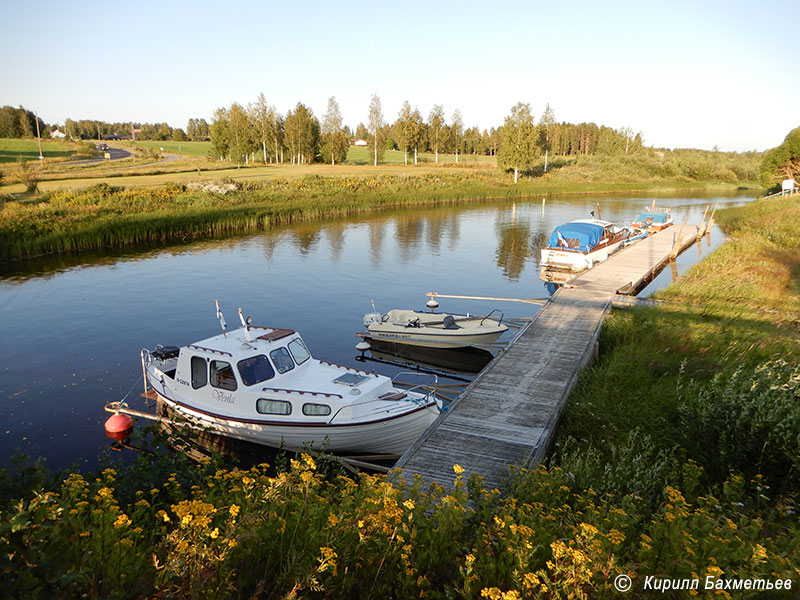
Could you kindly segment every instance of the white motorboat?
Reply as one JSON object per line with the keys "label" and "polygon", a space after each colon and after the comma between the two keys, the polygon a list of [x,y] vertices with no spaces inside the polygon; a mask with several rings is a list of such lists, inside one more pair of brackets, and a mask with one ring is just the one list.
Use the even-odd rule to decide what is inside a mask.
{"label": "white motorboat", "polygon": [[596,263],[604,261],[612,254],[621,248],[623,244],[631,235],[630,230],[599,219],[587,219],[573,221],[557,227],[550,236],[547,247],[541,250],[540,268],[579,272],[590,268]]}
{"label": "white motorboat", "polygon": [[257,327],[241,316],[242,328],[226,332],[224,318],[217,308],[224,333],[181,347],[170,346],[141,351],[147,383],[167,405],[192,422],[201,424],[222,435],[275,447],[299,449],[310,444],[315,450],[324,449],[332,452],[402,454],[438,416],[439,408],[433,392],[417,389],[398,389],[388,377],[312,358],[299,333],[289,329]]}
{"label": "white motorboat", "polygon": [[480,316],[456,315],[400,309],[395,309],[383,314],[376,312],[365,314],[364,324],[367,328],[366,338],[425,347],[453,348],[494,342],[509,328],[502,323],[502,315],[498,321],[488,315]]}

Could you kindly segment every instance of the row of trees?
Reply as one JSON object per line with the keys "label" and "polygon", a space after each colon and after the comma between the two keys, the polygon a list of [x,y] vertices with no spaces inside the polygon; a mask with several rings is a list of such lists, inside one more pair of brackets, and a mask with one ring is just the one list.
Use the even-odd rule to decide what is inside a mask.
{"label": "row of trees", "polygon": [[431,152],[438,164],[440,152],[454,154],[456,163],[463,154],[499,155],[501,166],[515,170],[515,180],[520,172],[529,169],[541,155],[545,155],[545,170],[550,155],[600,154],[637,153],[643,146],[642,136],[627,128],[616,130],[591,123],[577,125],[557,122],[549,104],[537,125],[528,105],[521,103],[513,107],[503,126],[481,131],[476,127],[465,128],[460,110],[454,110],[449,123],[442,105],[435,105],[426,118],[407,101],[403,103],[395,122],[385,122],[380,97],[373,95],[369,104],[366,123],[359,123],[354,133],[343,124],[340,110],[335,98],[331,97],[321,122],[308,107],[301,103],[282,117],[261,93],[256,102],[245,107],[237,103],[215,111],[211,126],[211,139],[216,156],[240,164],[259,159],[265,163],[290,161],[293,165],[319,161],[335,164],[345,160],[349,141],[365,140],[371,161],[377,166],[387,148],[403,151],[406,165],[411,160],[418,162],[420,152]]}
{"label": "row of trees", "polygon": [[641,133],[634,134],[631,128],[622,128],[617,130],[592,123],[576,125],[557,122],[549,103],[537,125],[528,103],[520,103],[511,108],[511,112],[500,129],[500,147],[498,155],[498,166],[514,171],[514,183],[518,180],[519,172],[531,169],[544,154],[544,172],[548,169],[549,154],[567,155],[587,154],[603,154],[607,155],[636,153],[643,149],[643,141]]}
{"label": "row of trees", "polygon": [[39,136],[48,138],[53,130],[61,130],[69,139],[80,140],[122,137],[149,140],[200,141],[210,139],[210,125],[203,119],[190,119],[186,131],[180,128],[173,128],[166,123],[150,124],[146,123],[126,122],[108,123],[103,121],[86,119],[80,120],[66,119],[63,126],[47,124],[30,110],[20,107],[3,106],[0,110],[0,138],[31,138]]}
{"label": "row of trees", "polygon": [[45,135],[45,131],[49,135],[50,128],[31,111],[21,107],[16,108],[9,106],[3,106],[0,110],[0,138],[31,138],[37,136],[37,119],[39,135]]}

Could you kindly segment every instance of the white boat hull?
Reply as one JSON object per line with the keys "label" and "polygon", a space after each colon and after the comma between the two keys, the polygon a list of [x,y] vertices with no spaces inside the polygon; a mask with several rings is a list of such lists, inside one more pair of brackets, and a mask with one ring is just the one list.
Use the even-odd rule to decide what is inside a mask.
{"label": "white boat hull", "polygon": [[387,410],[381,415],[373,415],[372,419],[354,423],[314,423],[282,422],[266,419],[242,419],[215,414],[193,408],[168,396],[169,391],[158,381],[150,380],[150,385],[165,404],[192,423],[211,430],[218,434],[271,447],[299,450],[305,447],[339,453],[402,454],[410,447],[437,417],[439,413],[435,403],[421,404],[414,410],[398,405],[398,410]]}
{"label": "white boat hull", "polygon": [[[475,317],[418,312],[407,310],[393,310],[385,315],[385,320],[372,322],[367,326],[367,337],[376,340],[432,348],[454,348],[493,343],[509,328],[494,320],[481,316]],[[455,328],[444,327],[444,318],[450,319]]]}
{"label": "white boat hull", "polygon": [[541,250],[540,267],[548,269],[563,270],[574,272],[579,272],[587,270],[597,263],[605,261],[610,256],[621,248],[625,240],[620,241],[590,252],[582,252],[574,250],[547,248]]}

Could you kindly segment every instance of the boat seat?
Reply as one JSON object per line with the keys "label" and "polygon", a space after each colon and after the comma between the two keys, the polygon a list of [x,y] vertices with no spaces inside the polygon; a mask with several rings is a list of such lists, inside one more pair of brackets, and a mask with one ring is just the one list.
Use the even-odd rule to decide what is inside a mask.
{"label": "boat seat", "polygon": [[443,325],[444,329],[451,330],[458,329],[462,328],[456,324],[454,317],[451,315],[446,315],[443,319]]}
{"label": "boat seat", "polygon": [[157,359],[163,361],[168,359],[177,357],[179,354],[179,348],[176,346],[162,346],[158,347],[151,352],[152,356]]}

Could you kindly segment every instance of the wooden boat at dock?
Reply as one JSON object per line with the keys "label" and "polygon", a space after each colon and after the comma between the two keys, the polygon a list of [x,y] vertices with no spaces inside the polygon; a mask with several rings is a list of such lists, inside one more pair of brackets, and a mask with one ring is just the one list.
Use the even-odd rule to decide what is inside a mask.
{"label": "wooden boat at dock", "polygon": [[585,219],[570,222],[555,228],[549,239],[547,247],[541,249],[540,265],[541,269],[571,272],[580,272],[590,268],[596,263],[604,261],[623,246],[624,242],[633,235],[630,229],[616,226],[612,223],[598,219]]}
{"label": "wooden boat at dock", "polygon": [[226,332],[224,318],[217,308],[223,333],[181,347],[167,346],[141,350],[141,358],[147,384],[167,406],[193,423],[209,427],[215,433],[268,446],[300,449],[307,445],[332,452],[402,454],[438,416],[439,408],[433,391],[421,388],[399,389],[388,377],[315,359],[311,355],[299,333],[289,329],[252,326],[250,318],[244,319],[239,308],[242,328]]}

